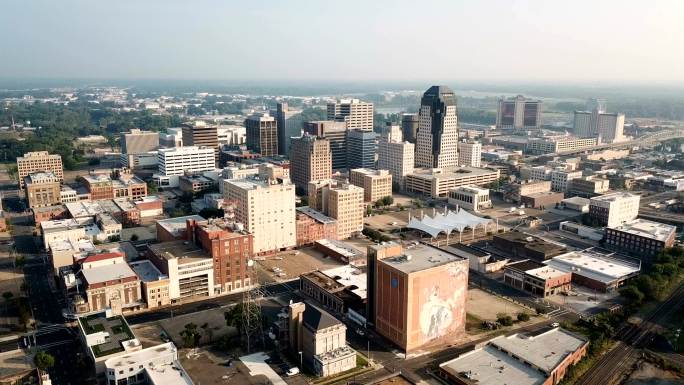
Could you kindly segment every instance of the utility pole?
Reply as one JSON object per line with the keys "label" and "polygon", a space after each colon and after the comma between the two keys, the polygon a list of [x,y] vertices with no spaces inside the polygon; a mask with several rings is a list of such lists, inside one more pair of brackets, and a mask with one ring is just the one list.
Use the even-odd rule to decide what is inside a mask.
{"label": "utility pole", "polygon": [[250,259],[247,262],[247,268],[249,279],[249,283],[251,287],[243,292],[242,308],[243,328],[245,335],[247,351],[248,355],[258,345],[263,345],[263,331],[262,324],[261,309],[257,301],[261,295],[258,285],[258,281],[256,267],[254,260]]}

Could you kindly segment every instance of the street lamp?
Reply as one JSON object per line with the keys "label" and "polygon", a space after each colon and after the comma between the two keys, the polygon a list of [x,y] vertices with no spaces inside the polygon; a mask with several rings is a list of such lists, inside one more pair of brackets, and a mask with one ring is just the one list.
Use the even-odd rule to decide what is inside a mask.
{"label": "street lamp", "polygon": [[303,370],[303,360],[302,351],[297,352],[299,353],[300,359],[300,370],[304,371]]}

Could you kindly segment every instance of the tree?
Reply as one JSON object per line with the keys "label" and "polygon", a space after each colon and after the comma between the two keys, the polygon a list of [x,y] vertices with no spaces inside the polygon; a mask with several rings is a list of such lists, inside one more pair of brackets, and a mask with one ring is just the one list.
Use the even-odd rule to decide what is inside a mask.
{"label": "tree", "polygon": [[382,204],[385,206],[389,206],[393,204],[394,200],[392,196],[386,196],[382,198]]}
{"label": "tree", "polygon": [[527,313],[523,312],[519,312],[517,315],[517,320],[523,322],[529,321],[530,317]]}
{"label": "tree", "polygon": [[215,208],[207,207],[199,211],[199,215],[206,219],[215,218],[223,218],[224,216],[224,210],[219,208],[219,209]]}
{"label": "tree", "polygon": [[509,326],[513,325],[513,320],[511,316],[503,313],[499,313],[498,315],[497,313],[497,322],[504,326]]}
{"label": "tree", "polygon": [[135,233],[131,235],[130,240],[131,241],[135,242],[135,241],[139,240],[139,236]]}
{"label": "tree", "polygon": [[198,347],[201,336],[201,333],[198,328],[196,324],[192,323],[189,323],[184,326],[184,330],[181,331],[180,334],[183,339],[184,345],[187,348]]}
{"label": "tree", "polygon": [[34,357],[34,363],[39,370],[44,371],[48,369],[53,367],[55,363],[55,358],[50,354],[43,351],[38,351]]}
{"label": "tree", "polygon": [[635,304],[641,304],[646,296],[634,285],[629,285],[619,291],[621,295],[626,298],[630,301]]}
{"label": "tree", "polygon": [[147,184],[148,195],[153,195],[157,194],[158,190],[157,184],[153,181],[149,181]]}

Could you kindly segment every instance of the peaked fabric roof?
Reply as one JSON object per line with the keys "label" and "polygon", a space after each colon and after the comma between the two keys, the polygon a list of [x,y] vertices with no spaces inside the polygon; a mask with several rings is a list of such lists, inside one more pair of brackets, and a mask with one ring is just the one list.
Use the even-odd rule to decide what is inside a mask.
{"label": "peaked fabric roof", "polygon": [[434,238],[440,233],[450,234],[454,230],[462,232],[467,228],[475,229],[479,224],[484,227],[491,222],[491,220],[473,215],[465,210],[461,209],[456,213],[448,211],[442,214],[436,214],[432,217],[426,215],[422,219],[412,218],[406,227],[419,230],[429,234]]}

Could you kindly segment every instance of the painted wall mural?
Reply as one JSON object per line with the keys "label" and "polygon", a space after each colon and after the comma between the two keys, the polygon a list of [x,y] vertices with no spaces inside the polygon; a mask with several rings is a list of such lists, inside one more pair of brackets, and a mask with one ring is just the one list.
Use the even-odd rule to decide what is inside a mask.
{"label": "painted wall mural", "polygon": [[467,263],[460,263],[447,266],[436,274],[430,276],[428,280],[422,279],[420,288],[421,302],[419,313],[419,325],[423,341],[427,342],[444,336],[448,334],[463,330],[465,323],[465,305],[467,285],[468,269]]}

